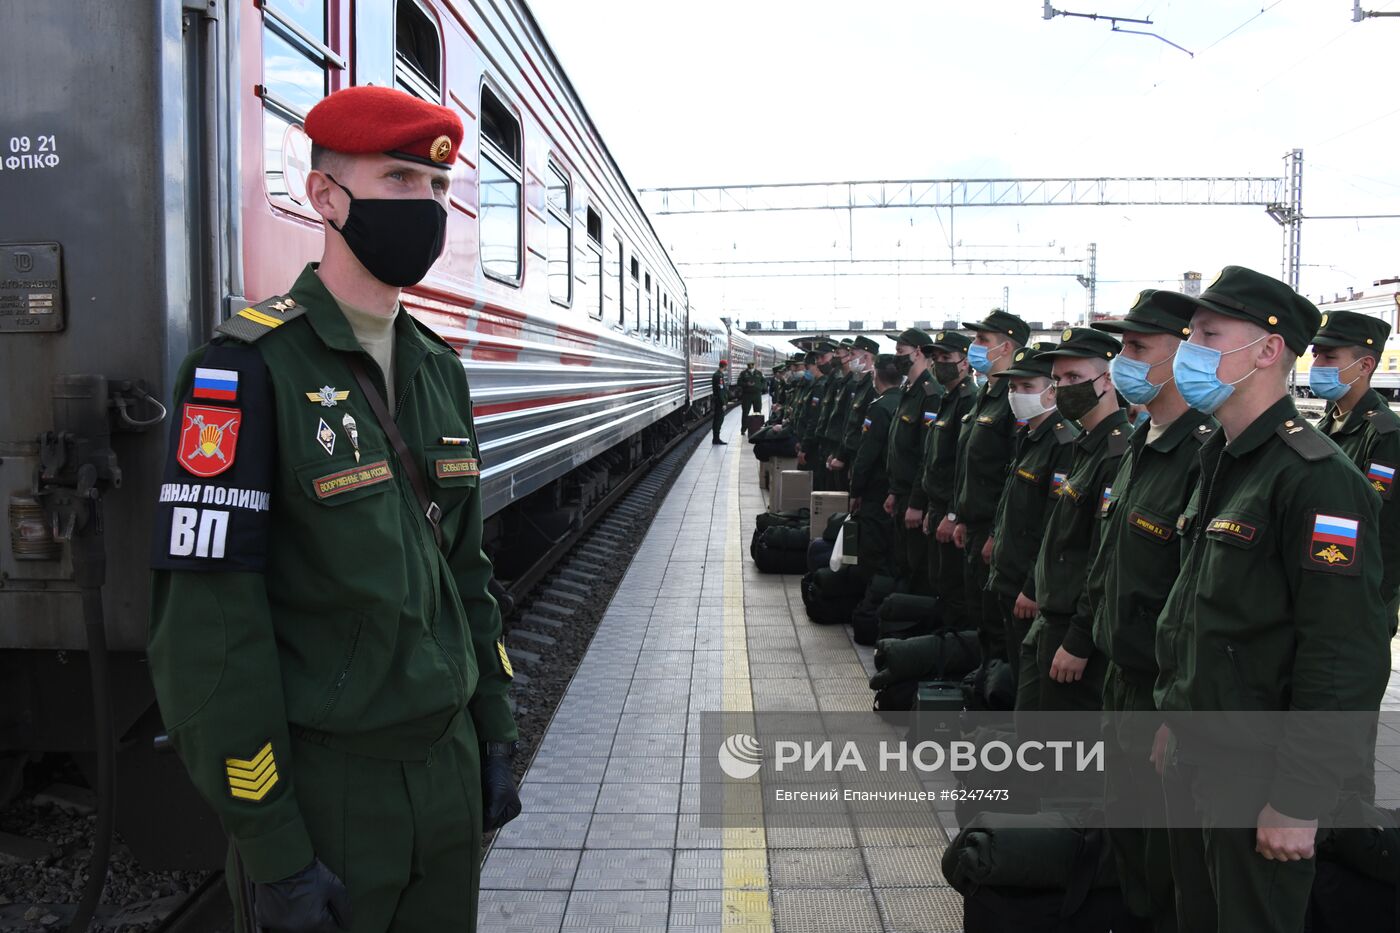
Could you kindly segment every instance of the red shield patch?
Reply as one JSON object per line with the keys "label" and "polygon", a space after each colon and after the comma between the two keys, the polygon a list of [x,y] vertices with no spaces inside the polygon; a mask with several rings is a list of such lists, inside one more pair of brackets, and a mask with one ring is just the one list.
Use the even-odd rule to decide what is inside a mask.
{"label": "red shield patch", "polygon": [[176,458],[185,471],[199,477],[208,478],[221,474],[232,466],[234,462],[241,417],[241,410],[220,407],[186,404],[183,409],[183,424]]}

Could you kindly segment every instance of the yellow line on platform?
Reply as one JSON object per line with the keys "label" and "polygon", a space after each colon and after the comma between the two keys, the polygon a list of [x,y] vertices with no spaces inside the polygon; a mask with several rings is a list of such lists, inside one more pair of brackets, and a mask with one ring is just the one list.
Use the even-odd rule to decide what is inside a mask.
{"label": "yellow line on platform", "polygon": [[[723,831],[722,867],[723,929],[756,933],[773,933],[773,920],[768,885],[766,837],[762,817],[762,794],[757,785],[726,782],[724,788],[723,823],[738,822],[756,806],[758,813],[757,827],[727,826]],[[738,718],[735,714],[752,714],[753,708],[744,602],[742,533],[739,492],[740,466],[733,448],[729,449],[729,479],[725,505],[727,519],[725,525],[723,625],[723,683],[722,706],[726,720]]]}

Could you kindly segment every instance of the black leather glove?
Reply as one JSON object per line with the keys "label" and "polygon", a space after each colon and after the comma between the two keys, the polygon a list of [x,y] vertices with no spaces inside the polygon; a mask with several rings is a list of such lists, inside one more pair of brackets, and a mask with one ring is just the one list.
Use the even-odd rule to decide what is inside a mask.
{"label": "black leather glove", "polygon": [[482,781],[482,811],[483,833],[498,829],[520,814],[521,806],[513,774],[511,745],[491,742],[485,745],[481,759]]}
{"label": "black leather glove", "polygon": [[268,933],[336,933],[350,930],[352,919],[349,896],[345,884],[318,859],[295,874],[280,881],[254,884],[254,915],[257,925]]}

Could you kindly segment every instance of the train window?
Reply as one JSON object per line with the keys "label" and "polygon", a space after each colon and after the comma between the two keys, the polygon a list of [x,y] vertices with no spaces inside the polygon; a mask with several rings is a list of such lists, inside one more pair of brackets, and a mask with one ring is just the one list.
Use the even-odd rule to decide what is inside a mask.
{"label": "train window", "polygon": [[601,245],[602,239],[602,227],[600,215],[590,206],[586,212],[587,235],[593,242]]}
{"label": "train window", "polygon": [[481,265],[487,276],[518,286],[521,278],[520,212],[522,183],[521,172],[520,124],[512,112],[490,88],[483,85],[481,92],[481,156],[479,172],[479,219]]}
{"label": "train window", "polygon": [[582,252],[583,275],[582,280],[585,307],[591,317],[601,320],[603,316],[604,298],[604,261],[600,245],[590,241]]}
{"label": "train window", "polygon": [[630,266],[631,286],[631,305],[633,310],[632,331],[641,332],[641,312],[640,269],[638,259],[634,256],[631,260]]}
{"label": "train window", "polygon": [[354,80],[356,85],[373,85],[389,87],[394,86],[395,38],[395,9],[391,0],[357,0],[354,7]]}
{"label": "train window", "polygon": [[646,289],[646,312],[645,333],[648,338],[653,338],[656,336],[654,320],[655,314],[653,294],[650,287],[648,274],[648,283]]}
{"label": "train window", "polygon": [[395,30],[395,80],[399,88],[420,97],[435,101],[440,100],[441,42],[435,23],[414,0],[397,0]]}
{"label": "train window", "polygon": [[569,180],[552,160],[548,165],[546,185],[548,258],[547,263],[550,298],[557,303],[568,307],[572,302],[572,229],[571,190]]}
{"label": "train window", "polygon": [[345,68],[344,60],[326,45],[327,19],[324,0],[302,0],[285,6],[269,2],[263,4],[263,60],[262,81],[257,90],[264,103],[263,136],[265,186],[270,197],[290,198],[283,172],[283,148],[289,126],[300,123],[311,108],[327,94],[329,68]]}
{"label": "train window", "polygon": [[619,327],[625,327],[625,260],[622,241],[620,237],[614,236],[614,241],[617,257],[617,294],[618,310],[617,323]]}

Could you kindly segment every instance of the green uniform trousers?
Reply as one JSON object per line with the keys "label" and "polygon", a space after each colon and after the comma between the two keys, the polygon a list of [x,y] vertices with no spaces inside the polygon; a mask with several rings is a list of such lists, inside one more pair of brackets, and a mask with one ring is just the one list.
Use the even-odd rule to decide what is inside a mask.
{"label": "green uniform trousers", "polygon": [[741,398],[741,416],[744,420],[741,426],[743,431],[747,431],[747,416],[751,413],[762,414],[762,396],[744,394]]}
{"label": "green uniform trousers", "polygon": [[1033,622],[1020,656],[1020,672],[1018,680],[1016,709],[1030,711],[1093,711],[1102,709],[1103,686],[1107,663],[1106,657],[1098,650],[1092,653],[1080,680],[1062,684],[1049,676],[1052,661],[1069,627],[1069,616],[1049,618],[1042,612]]}
{"label": "green uniform trousers", "polygon": [[891,518],[883,511],[883,502],[863,503],[856,515],[858,530],[857,552],[858,556],[857,571],[860,577],[867,585],[876,575],[893,576],[890,562],[892,537]]}
{"label": "green uniform trousers", "polygon": [[[934,535],[927,536],[926,551],[927,572],[932,594],[940,598],[945,625],[957,631],[966,630],[966,601],[964,591],[963,552],[951,543],[940,543]],[[940,513],[930,521],[930,529],[935,529],[944,516]]]}
{"label": "green uniform trousers", "polygon": [[1002,623],[1006,648],[1004,656],[1019,680],[1019,672],[1022,661],[1023,646],[1030,629],[1032,620],[1016,618],[1014,614],[1015,597],[997,593],[994,598]]}
{"label": "green uniform trousers", "polygon": [[[1109,838],[1125,903],[1134,916],[1150,919],[1155,933],[1173,933],[1177,930],[1174,893],[1165,817],[1165,802],[1159,791],[1161,780],[1150,758],[1154,737],[1163,719],[1154,706],[1152,679],[1145,675],[1135,675],[1109,662],[1105,678],[1103,700],[1104,718],[1105,807]],[[1143,828],[1121,828],[1140,820]],[[1145,812],[1141,809],[1145,804],[1153,809]]]}
{"label": "green uniform trousers", "polygon": [[403,761],[362,757],[322,745],[314,736],[292,733],[292,761],[296,776],[297,800],[317,857],[347,885],[353,914],[352,933],[405,933],[476,929],[482,836],[481,769],[477,737],[470,716],[459,716],[451,734],[434,745],[426,761]]}
{"label": "green uniform trousers", "polygon": [[908,593],[916,595],[930,595],[932,591],[928,575],[928,537],[922,532],[922,527],[910,528],[905,525],[904,515],[909,506],[909,496],[896,499],[893,521],[894,530],[893,545],[896,553],[897,575],[909,585]]}
{"label": "green uniform trousers", "polygon": [[1233,758],[1229,765],[1209,765],[1216,755],[1189,756],[1173,738],[1169,743],[1163,782],[1169,824],[1168,837],[1179,927],[1191,933],[1301,933],[1315,871],[1315,860],[1283,861],[1268,860],[1255,851],[1255,829],[1214,825],[1213,813],[1241,812],[1242,806],[1258,810],[1267,802],[1273,782],[1273,760],[1257,761],[1252,768]]}
{"label": "green uniform trousers", "polygon": [[1004,657],[1008,649],[1005,644],[1001,616],[993,594],[988,589],[989,566],[982,558],[981,553],[991,530],[990,525],[982,526],[967,525],[966,545],[960,552],[963,575],[964,613],[968,629],[977,631],[982,658]]}

